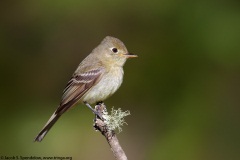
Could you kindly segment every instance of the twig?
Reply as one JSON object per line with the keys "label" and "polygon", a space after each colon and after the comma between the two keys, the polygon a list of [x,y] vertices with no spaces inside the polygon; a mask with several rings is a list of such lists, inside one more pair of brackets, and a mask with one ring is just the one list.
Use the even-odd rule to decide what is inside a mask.
{"label": "twig", "polygon": [[102,134],[106,139],[110,146],[115,158],[118,160],[127,160],[127,157],[120,144],[114,131],[109,129],[104,121],[104,113],[106,113],[106,106],[102,103],[95,105],[95,109],[100,117],[96,116],[95,115],[94,124],[94,128],[102,133]]}

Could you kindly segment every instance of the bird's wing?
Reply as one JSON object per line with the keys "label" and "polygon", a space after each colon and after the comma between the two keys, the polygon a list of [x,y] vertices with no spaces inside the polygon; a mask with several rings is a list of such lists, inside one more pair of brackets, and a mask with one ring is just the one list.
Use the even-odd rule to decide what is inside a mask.
{"label": "bird's wing", "polygon": [[64,91],[64,93],[62,97],[62,100],[58,108],[57,109],[50,118],[44,127],[40,132],[35,139],[35,141],[41,141],[51,128],[65,111],[66,111],[74,105],[91,87],[98,83],[100,79],[101,79],[104,72],[104,69],[102,68],[98,68],[100,69],[93,69],[88,71],[84,73],[79,74],[75,74],[68,83]]}
{"label": "bird's wing", "polygon": [[88,70],[90,71],[79,74],[74,75],[68,83],[63,92],[62,100],[59,107],[58,108],[55,113],[58,114],[58,113],[62,114],[63,113],[76,103],[90,88],[99,82],[102,77],[104,70],[103,68],[97,68],[99,69]]}

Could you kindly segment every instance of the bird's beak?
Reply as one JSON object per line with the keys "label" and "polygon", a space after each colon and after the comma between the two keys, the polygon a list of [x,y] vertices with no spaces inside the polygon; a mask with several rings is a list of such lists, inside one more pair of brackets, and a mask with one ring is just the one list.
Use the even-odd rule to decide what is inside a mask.
{"label": "bird's beak", "polygon": [[128,53],[123,55],[126,56],[128,58],[133,58],[138,57],[138,56],[131,53]]}

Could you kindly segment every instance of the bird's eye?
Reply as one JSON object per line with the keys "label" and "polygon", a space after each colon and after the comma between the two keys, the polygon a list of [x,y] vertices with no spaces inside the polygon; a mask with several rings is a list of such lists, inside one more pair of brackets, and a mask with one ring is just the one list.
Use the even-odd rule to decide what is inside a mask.
{"label": "bird's eye", "polygon": [[112,48],[112,51],[115,53],[119,52],[118,51],[118,49],[116,48]]}

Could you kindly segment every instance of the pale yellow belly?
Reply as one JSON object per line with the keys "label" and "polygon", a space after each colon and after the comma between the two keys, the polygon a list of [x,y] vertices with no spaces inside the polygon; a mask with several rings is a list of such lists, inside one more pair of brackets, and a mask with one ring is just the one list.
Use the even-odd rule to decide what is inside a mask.
{"label": "pale yellow belly", "polygon": [[101,101],[103,101],[117,91],[117,89],[121,86],[123,79],[123,70],[120,68],[114,72],[110,72],[103,76],[101,80],[92,88],[86,93],[84,95],[81,99],[83,100],[81,101],[86,101],[87,103],[92,104]]}

